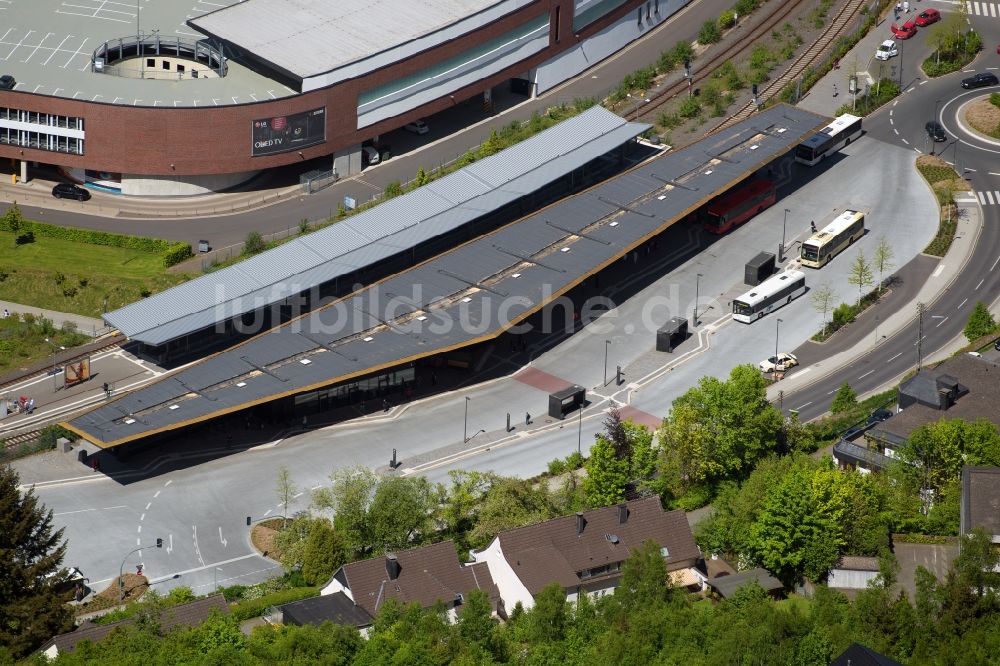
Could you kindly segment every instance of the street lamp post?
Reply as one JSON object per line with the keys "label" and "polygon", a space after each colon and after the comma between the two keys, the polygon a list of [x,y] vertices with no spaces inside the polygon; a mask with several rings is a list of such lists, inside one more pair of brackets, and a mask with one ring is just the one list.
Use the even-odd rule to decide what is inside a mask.
{"label": "street lamp post", "polygon": [[606,339],[605,342],[604,368],[603,386],[607,386],[608,382],[607,375],[607,370],[609,347],[612,342],[608,339]]}
{"label": "street lamp post", "polygon": [[582,417],[584,406],[582,403],[579,408],[578,423],[578,455],[582,456]]}
{"label": "street lamp post", "polygon": [[467,435],[468,406],[469,406],[470,397],[466,396],[465,399],[465,410],[463,432],[463,443],[467,443],[469,439]]}
{"label": "street lamp post", "polygon": [[778,371],[778,358],[779,338],[780,324],[783,320],[779,318],[776,321],[775,350],[773,372],[773,373],[776,378]]}
{"label": "street lamp post", "polygon": [[787,215],[791,210],[786,208],[784,210],[783,220],[782,235],[781,244],[779,252],[779,262],[784,261],[784,254],[786,238],[786,231]]}
{"label": "street lamp post", "polygon": [[122,602],[124,598],[124,578],[123,580],[124,565],[129,557],[134,554],[143,550],[154,548],[162,548],[162,538],[157,538],[155,545],[136,548],[127,554],[123,560],[120,567],[119,584],[120,596],[118,601]]}
{"label": "street lamp post", "polygon": [[702,274],[698,273],[696,275],[696,295],[694,305],[694,309],[693,326],[697,328],[698,322],[698,313],[700,281]]}

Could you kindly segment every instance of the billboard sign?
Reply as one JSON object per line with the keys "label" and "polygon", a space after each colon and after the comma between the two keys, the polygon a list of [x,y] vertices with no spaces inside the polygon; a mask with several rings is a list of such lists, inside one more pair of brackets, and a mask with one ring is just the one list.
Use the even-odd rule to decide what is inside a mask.
{"label": "billboard sign", "polygon": [[325,142],[325,107],[309,111],[285,116],[254,120],[252,126],[252,156],[262,156],[297,150]]}
{"label": "billboard sign", "polygon": [[75,361],[67,363],[64,368],[64,386],[69,387],[88,380],[91,376],[90,357],[84,357]]}

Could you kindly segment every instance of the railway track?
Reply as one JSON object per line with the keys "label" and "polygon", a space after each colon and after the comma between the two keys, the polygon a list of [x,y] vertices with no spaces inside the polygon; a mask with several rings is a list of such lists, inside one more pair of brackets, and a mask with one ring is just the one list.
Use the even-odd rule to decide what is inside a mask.
{"label": "railway track", "polygon": [[[636,106],[623,115],[630,117],[634,112],[637,118],[652,117],[680,94],[686,94],[688,90],[709,79],[714,72],[725,63],[750,50],[754,44],[788,19],[807,0],[787,0],[759,24],[734,40],[725,48],[714,54],[706,61],[699,63],[700,72],[690,80],[683,78],[659,91],[646,102]],[[829,23],[829,28],[776,79],[766,82],[758,91],[758,99],[763,100],[776,95],[785,85],[799,76],[807,68],[821,59],[835,41],[841,37],[850,21],[867,0],[848,0]],[[752,100],[745,103],[714,130],[723,129],[744,119],[753,113],[755,107]]]}
{"label": "railway track", "polygon": [[11,450],[15,449],[23,444],[31,443],[35,441],[41,433],[41,429],[37,429],[19,433],[2,439],[3,447],[4,450]]}
{"label": "railway track", "polygon": [[[85,357],[102,353],[117,348],[126,338],[120,334],[116,334],[106,340],[102,346],[65,358],[59,359],[58,364],[62,366],[76,362]],[[38,377],[51,376],[51,366],[46,366],[35,371],[20,375],[0,383],[0,394],[2,394],[12,386],[19,383]]]}

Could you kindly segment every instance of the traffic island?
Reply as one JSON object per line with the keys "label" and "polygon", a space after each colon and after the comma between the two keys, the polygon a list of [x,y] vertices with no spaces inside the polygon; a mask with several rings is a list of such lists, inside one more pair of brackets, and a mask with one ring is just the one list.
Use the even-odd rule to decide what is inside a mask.
{"label": "traffic island", "polygon": [[281,554],[278,545],[278,537],[283,527],[284,520],[281,518],[274,518],[259,522],[252,527],[250,532],[251,542],[253,546],[261,555],[274,561],[280,561]]}
{"label": "traffic island", "polygon": [[96,594],[87,602],[76,606],[75,615],[79,620],[97,613],[104,615],[99,611],[108,611],[117,607],[126,605],[131,602],[141,599],[149,588],[149,581],[145,576],[128,573],[123,574],[124,596],[119,584],[119,579],[115,576],[104,590]]}

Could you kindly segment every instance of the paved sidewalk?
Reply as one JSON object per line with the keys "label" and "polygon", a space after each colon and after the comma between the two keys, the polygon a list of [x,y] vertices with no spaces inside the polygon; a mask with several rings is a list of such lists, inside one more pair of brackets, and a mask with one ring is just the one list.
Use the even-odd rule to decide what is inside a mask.
{"label": "paved sidewalk", "polygon": [[[947,254],[939,261],[936,269],[920,289],[913,302],[922,302],[928,307],[947,289],[969,260],[977,241],[982,227],[982,216],[978,201],[973,193],[959,193],[956,197],[959,213],[954,240]],[[784,391],[786,395],[819,381],[851,361],[869,352],[885,340],[894,336],[914,320],[917,311],[912,307],[902,307],[879,322],[880,337],[877,341],[873,335],[867,335],[855,345],[811,366],[812,370],[807,374],[800,372],[792,374],[782,381],[768,386],[768,400],[776,400],[780,391]],[[964,338],[960,336],[924,360],[928,363],[949,356],[966,344]],[[874,305],[872,311],[877,312],[878,305]]]}
{"label": "paved sidewalk", "polygon": [[53,311],[6,301],[0,301],[0,311],[5,309],[12,313],[30,313],[37,317],[43,317],[51,320],[58,329],[67,323],[75,325],[79,332],[94,337],[107,332],[107,327],[102,320],[76,314]]}

